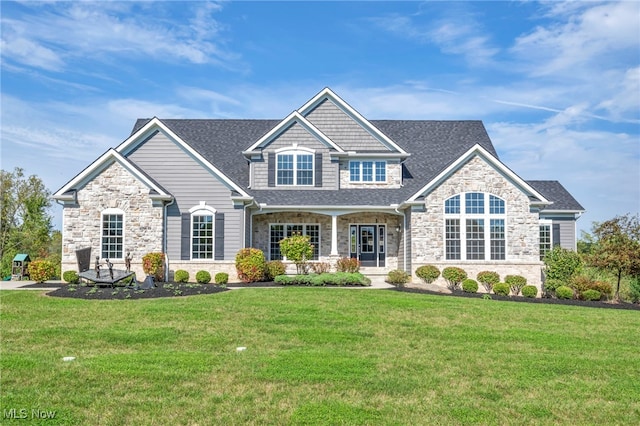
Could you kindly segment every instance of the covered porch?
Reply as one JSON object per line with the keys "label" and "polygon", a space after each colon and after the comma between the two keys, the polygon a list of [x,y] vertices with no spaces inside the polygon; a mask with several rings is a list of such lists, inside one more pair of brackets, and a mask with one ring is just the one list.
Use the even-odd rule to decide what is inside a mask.
{"label": "covered porch", "polygon": [[333,266],[338,259],[343,257],[356,258],[361,262],[362,269],[372,274],[382,274],[398,268],[402,250],[404,230],[404,216],[393,209],[359,210],[349,209],[315,210],[292,209],[283,209],[257,210],[251,213],[250,224],[251,246],[262,250],[268,260],[284,260],[279,249],[279,241],[296,233],[309,236],[315,249],[313,261],[328,262]]}

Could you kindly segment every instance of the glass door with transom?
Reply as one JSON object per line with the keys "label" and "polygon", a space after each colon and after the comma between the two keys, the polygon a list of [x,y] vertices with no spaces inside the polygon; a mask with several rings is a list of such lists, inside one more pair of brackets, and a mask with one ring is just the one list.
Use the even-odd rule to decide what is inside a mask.
{"label": "glass door with transom", "polygon": [[363,267],[380,267],[385,266],[385,247],[386,233],[385,225],[367,224],[354,224],[350,226],[350,257],[358,259]]}

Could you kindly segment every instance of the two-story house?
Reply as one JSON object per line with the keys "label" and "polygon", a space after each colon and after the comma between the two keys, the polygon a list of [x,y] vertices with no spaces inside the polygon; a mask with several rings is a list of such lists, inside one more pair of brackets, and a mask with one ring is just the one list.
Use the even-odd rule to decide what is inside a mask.
{"label": "two-story house", "polygon": [[314,259],[331,262],[341,257],[358,257],[365,272],[381,274],[396,268],[412,273],[423,264],[463,267],[473,278],[481,269],[525,276],[531,284],[541,284],[541,255],[558,244],[574,250],[576,242],[576,220],[585,209],[556,181],[525,181],[501,162],[481,121],[368,120],[327,87],[283,120],[229,119],[138,119],[130,136],[115,148],[106,152],[53,195],[63,206],[63,270],[76,269],[75,250],[89,246],[95,254],[118,265],[130,251],[141,275],[140,258],[149,251],[165,252],[170,272],[185,268],[193,277],[197,270],[225,271],[235,278],[234,255],[243,247],[259,247],[268,259],[282,259],[278,242],[296,232],[309,236],[315,248]]}

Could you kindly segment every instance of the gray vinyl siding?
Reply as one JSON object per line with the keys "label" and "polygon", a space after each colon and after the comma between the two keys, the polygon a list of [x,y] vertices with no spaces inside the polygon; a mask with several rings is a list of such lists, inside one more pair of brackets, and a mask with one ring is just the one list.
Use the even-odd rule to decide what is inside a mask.
{"label": "gray vinyl siding", "polygon": [[318,153],[322,153],[322,187],[308,186],[301,187],[291,186],[277,186],[277,189],[309,190],[334,189],[338,189],[338,164],[331,161],[330,152],[329,148],[315,137],[299,124],[295,123],[283,132],[276,138],[264,149],[262,161],[252,161],[253,173],[252,189],[265,189],[274,188],[269,186],[269,162],[268,164],[269,153],[273,153],[280,148],[292,148],[295,143],[297,146],[315,150]]}
{"label": "gray vinyl siding", "polygon": [[225,260],[234,259],[236,253],[243,246],[243,209],[234,209],[230,197],[231,193],[229,188],[187,152],[160,131],[126,156],[176,198],[175,203],[167,208],[167,254],[170,260],[181,260],[181,213],[188,213],[191,208],[198,205],[202,201],[215,209],[219,213],[224,213],[224,256]]}
{"label": "gray vinyl siding", "polygon": [[345,151],[371,151],[390,150],[376,138],[375,138],[358,123],[329,100],[325,100],[314,109],[305,117],[322,132]]}

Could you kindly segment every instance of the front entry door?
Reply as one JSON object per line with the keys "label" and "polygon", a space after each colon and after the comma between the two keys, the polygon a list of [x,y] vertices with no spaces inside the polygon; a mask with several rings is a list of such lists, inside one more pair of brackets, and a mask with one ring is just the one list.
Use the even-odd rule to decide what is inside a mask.
{"label": "front entry door", "polygon": [[368,267],[384,266],[384,243],[385,229],[384,225],[350,225],[350,235],[351,257],[357,258],[361,262],[361,266]]}

